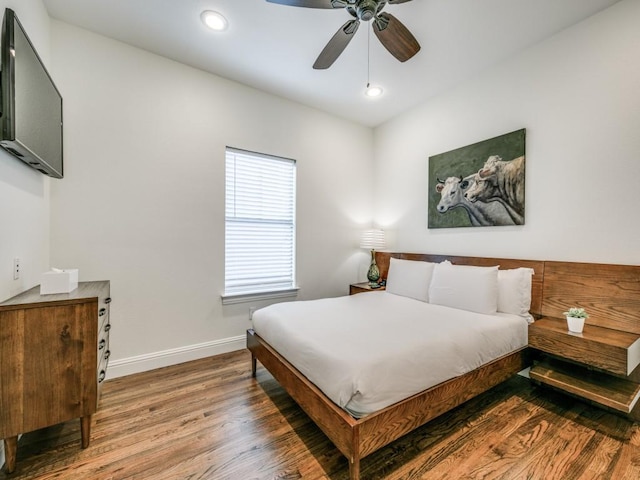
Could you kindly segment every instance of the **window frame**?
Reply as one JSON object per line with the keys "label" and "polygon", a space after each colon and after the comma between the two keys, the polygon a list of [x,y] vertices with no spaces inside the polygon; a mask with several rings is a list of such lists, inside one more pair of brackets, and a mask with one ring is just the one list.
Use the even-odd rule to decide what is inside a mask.
{"label": "window frame", "polygon": [[[224,290],[221,296],[223,304],[233,304],[259,300],[290,297],[296,296],[299,289],[297,285],[296,239],[297,219],[297,160],[226,146],[225,151],[225,221],[224,232],[225,236],[224,259]],[[249,223],[255,225],[290,225],[292,230],[290,239],[291,243],[291,257],[286,257],[291,263],[290,281],[284,288],[271,288],[250,290],[237,287],[242,291],[235,291],[229,288],[227,275],[228,271],[228,236],[229,222],[238,224]],[[238,155],[233,161],[242,160],[242,156],[246,160],[258,161],[263,160],[270,162],[281,162],[290,164],[293,168],[290,189],[290,203],[291,216],[284,220],[275,220],[270,218],[244,217],[239,216],[231,218],[227,214],[231,195],[235,201],[238,189],[235,177],[232,181],[234,187],[233,194],[229,193],[229,155]],[[237,175],[237,164],[234,164],[233,172]],[[281,212],[274,212],[275,217]]]}

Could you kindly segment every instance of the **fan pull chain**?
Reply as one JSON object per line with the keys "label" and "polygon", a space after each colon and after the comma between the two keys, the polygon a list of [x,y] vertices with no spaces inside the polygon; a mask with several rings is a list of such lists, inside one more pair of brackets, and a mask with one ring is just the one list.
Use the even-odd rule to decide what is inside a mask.
{"label": "fan pull chain", "polygon": [[368,29],[367,44],[367,83],[365,91],[366,96],[371,97],[379,97],[382,93],[382,88],[377,86],[371,87],[370,82],[370,53],[371,33],[371,29]]}
{"label": "fan pull chain", "polygon": [[366,88],[368,89],[370,86],[370,41],[371,29],[367,28],[368,35],[367,52],[367,83]]}

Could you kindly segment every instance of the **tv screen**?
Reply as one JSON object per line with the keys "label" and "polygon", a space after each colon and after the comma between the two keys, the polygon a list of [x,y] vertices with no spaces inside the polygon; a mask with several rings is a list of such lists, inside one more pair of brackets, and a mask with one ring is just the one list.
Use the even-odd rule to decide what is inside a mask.
{"label": "tv screen", "polygon": [[1,114],[0,145],[5,149],[29,165],[45,174],[55,178],[63,178],[63,146],[62,97],[51,78],[13,10],[6,8],[3,19],[0,50],[1,72],[0,76],[1,102],[2,110]]}

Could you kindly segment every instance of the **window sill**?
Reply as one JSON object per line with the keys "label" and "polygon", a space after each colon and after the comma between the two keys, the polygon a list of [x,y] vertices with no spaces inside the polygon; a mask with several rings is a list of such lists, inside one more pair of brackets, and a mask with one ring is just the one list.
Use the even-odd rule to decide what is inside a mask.
{"label": "window sill", "polygon": [[222,294],[221,296],[223,305],[237,304],[242,303],[251,302],[259,300],[265,300],[281,298],[296,297],[300,288],[296,287],[291,289],[272,291],[268,291],[251,293],[235,294]]}

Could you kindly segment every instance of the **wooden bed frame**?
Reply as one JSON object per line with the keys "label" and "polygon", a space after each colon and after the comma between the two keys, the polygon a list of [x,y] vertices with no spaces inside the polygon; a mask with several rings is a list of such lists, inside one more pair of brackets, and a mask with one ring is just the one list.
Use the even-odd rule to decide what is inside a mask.
{"label": "wooden bed frame", "polygon": [[[360,419],[355,419],[331,400],[265,341],[250,329],[247,333],[247,346],[252,356],[252,373],[255,378],[257,359],[262,364],[349,460],[350,480],[359,480],[361,459],[442,414],[495,386],[530,365],[528,349],[524,348],[502,357],[466,374],[447,381]],[[540,261],[417,254],[407,254],[376,252],[376,258],[382,278],[386,278],[391,257],[413,260],[436,262],[447,260],[459,265],[491,266],[498,265],[503,269],[523,267],[532,268],[535,273],[532,280],[532,300],[531,313],[538,318],[541,314],[544,267],[544,262]]]}
{"label": "wooden bed frame", "polygon": [[[614,405],[602,399],[633,400],[640,389],[640,366],[636,353],[630,356],[630,350],[640,339],[640,265],[620,265],[416,254],[377,252],[376,259],[382,278],[386,278],[391,257],[411,260],[437,262],[448,260],[457,265],[498,266],[502,269],[524,267],[533,268],[531,313],[537,318],[546,317],[529,327],[529,339],[534,348],[525,348],[500,358],[466,374],[442,383],[361,419],[355,419],[335,404],[275,350],[250,329],[247,333],[247,346],[252,355],[252,372],[255,377],[257,359],[261,362],[349,460],[350,480],[359,480],[361,459],[432,419],[493,387],[531,364],[531,358],[535,356],[542,360],[530,370],[532,380],[606,408]],[[563,326],[563,311],[577,305],[587,308],[590,315],[584,334],[569,334]],[[580,365],[582,373],[571,374],[577,367],[569,367],[569,374],[547,362],[546,357]],[[629,412],[632,407],[624,402],[615,409],[640,422],[640,402]],[[622,372],[608,365],[612,361],[625,367]],[[637,363],[635,371],[627,372]],[[592,370],[597,370],[589,380]]]}

